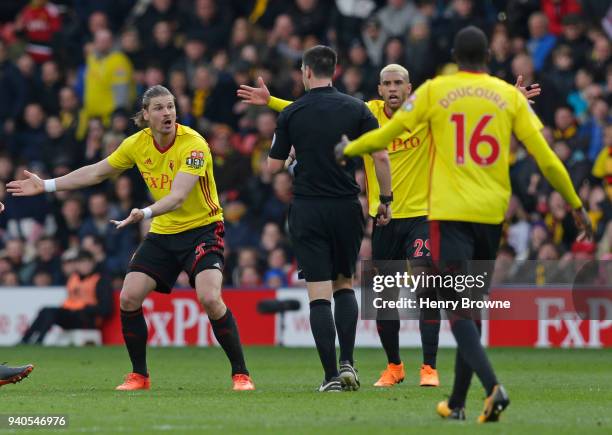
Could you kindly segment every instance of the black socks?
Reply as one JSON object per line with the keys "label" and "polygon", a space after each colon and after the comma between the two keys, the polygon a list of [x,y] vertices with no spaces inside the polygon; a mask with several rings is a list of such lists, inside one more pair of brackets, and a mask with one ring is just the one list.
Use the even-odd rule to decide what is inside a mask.
{"label": "black socks", "polygon": [[120,314],[122,326],[122,331],[124,339],[133,367],[133,372],[146,376],[148,375],[146,360],[146,349],[148,337],[148,332],[142,309],[142,307],[134,311],[123,311],[122,309]]}
{"label": "black socks", "polygon": [[226,312],[221,318],[216,320],[210,319],[210,321],[215,337],[225,352],[231,364],[232,370],[232,376],[236,374],[249,374],[245,362],[236,322],[231,311],[228,307]]}
{"label": "black socks", "polygon": [[310,302],[310,323],[311,329],[325,374],[326,381],[328,381],[333,377],[337,377],[338,373],[336,359],[335,338],[336,332],[331,307],[331,302],[324,299],[317,299]]}
{"label": "black socks", "polygon": [[439,309],[422,309],[420,312],[419,326],[423,356],[423,364],[428,365],[435,369],[436,367],[436,359],[438,347],[440,326],[440,313]]}
{"label": "black socks", "polygon": [[334,319],[340,347],[340,361],[348,361],[352,366],[354,363],[353,353],[355,344],[356,329],[358,318],[358,306],[354,291],[355,290],[346,288],[339,290],[333,293],[334,301]]}

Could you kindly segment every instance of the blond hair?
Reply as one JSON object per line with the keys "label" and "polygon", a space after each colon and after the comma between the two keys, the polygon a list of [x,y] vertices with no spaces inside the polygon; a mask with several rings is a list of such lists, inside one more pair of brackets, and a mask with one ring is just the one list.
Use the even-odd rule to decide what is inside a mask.
{"label": "blond hair", "polygon": [[380,72],[380,79],[381,83],[382,81],[383,74],[391,72],[394,73],[398,73],[405,79],[407,83],[410,83],[409,73],[407,69],[402,66],[398,64],[387,64]]}
{"label": "blond hair", "polygon": [[137,127],[143,128],[148,126],[148,122],[144,118],[144,110],[148,110],[151,99],[162,96],[171,96],[175,99],[172,93],[165,87],[161,85],[156,85],[147,89],[143,95],[142,99],[141,110],[136,113],[132,118]]}

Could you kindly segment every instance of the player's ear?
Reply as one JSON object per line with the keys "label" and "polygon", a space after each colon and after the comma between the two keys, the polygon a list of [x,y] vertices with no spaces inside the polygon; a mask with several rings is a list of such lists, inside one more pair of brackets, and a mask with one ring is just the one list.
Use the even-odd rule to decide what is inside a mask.
{"label": "player's ear", "polygon": [[377,86],[378,94],[381,97],[383,97],[382,90],[382,85],[380,84]]}
{"label": "player's ear", "polygon": [[142,110],[142,114],[143,118],[145,121],[149,121],[149,114],[148,110],[143,108]]}
{"label": "player's ear", "polygon": [[407,92],[409,95],[412,91],[412,87],[411,83],[408,83],[407,86]]}
{"label": "player's ear", "polygon": [[492,53],[490,49],[487,49],[485,59],[485,63],[487,64],[489,63],[492,56]]}

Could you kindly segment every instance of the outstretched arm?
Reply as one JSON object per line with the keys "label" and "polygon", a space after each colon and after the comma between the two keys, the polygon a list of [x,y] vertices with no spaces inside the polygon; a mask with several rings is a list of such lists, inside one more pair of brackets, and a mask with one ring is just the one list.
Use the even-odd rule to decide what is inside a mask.
{"label": "outstretched arm", "polygon": [[194,187],[199,177],[195,175],[182,172],[178,172],[172,183],[172,187],[170,193],[154,203],[150,206],[143,209],[134,208],[126,219],[119,221],[111,220],[111,223],[115,224],[117,229],[122,228],[130,224],[139,222],[146,218],[150,218],[164,214],[175,210],[182,206],[191,191]]}
{"label": "outstretched arm", "polygon": [[267,106],[278,113],[293,102],[271,96],[271,95],[262,77],[258,77],[257,81],[258,87],[253,87],[245,85],[241,85],[237,92],[238,97],[242,99],[245,103],[253,105]]}
{"label": "outstretched arm", "polygon": [[115,168],[108,163],[107,158],[94,164],[82,167],[63,176],[55,179],[47,180],[43,180],[37,175],[26,170],[24,173],[27,178],[23,180],[17,180],[9,182],[6,186],[8,192],[16,196],[32,196],[47,192],[70,190],[74,190],[94,185],[99,183],[114,175],[121,173],[123,170]]}

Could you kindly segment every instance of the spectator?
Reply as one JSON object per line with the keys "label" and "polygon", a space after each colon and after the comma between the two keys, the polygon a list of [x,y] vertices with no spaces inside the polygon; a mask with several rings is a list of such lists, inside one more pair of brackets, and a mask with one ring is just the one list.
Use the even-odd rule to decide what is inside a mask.
{"label": "spectator", "polygon": [[561,45],[554,50],[552,56],[552,64],[548,74],[549,77],[556,87],[561,93],[559,97],[561,101],[566,101],[573,84],[575,75],[574,66],[571,50],[568,46]]}
{"label": "spectator", "polygon": [[90,216],[84,221],[79,233],[81,239],[88,235],[96,235],[104,239],[107,250],[109,273],[118,273],[125,272],[129,259],[134,252],[136,246],[133,233],[127,230],[123,231],[117,231],[114,225],[109,222],[113,217],[110,212],[110,208],[105,193],[93,193],[89,199],[89,212]]}
{"label": "spectator", "polygon": [[0,107],[0,138],[5,135],[14,133],[15,127],[15,123],[18,117],[26,103],[26,84],[18,69],[8,58],[7,50],[4,42],[0,38],[0,99],[3,103]]}
{"label": "spectator", "polygon": [[263,208],[261,219],[264,222],[272,221],[280,225],[284,222],[287,211],[292,198],[292,177],[286,172],[281,172],[274,175],[273,188],[274,196],[268,199]]}
{"label": "spectator", "polygon": [[542,13],[536,12],[529,17],[529,28],[530,38],[527,44],[527,49],[532,57],[535,71],[538,72],[542,71],[545,67],[551,52],[556,43],[556,38],[553,34],[549,33],[549,25],[548,18]]}
{"label": "spectator", "polygon": [[136,19],[136,25],[140,35],[148,35],[155,25],[157,23],[161,21],[166,21],[172,23],[176,23],[178,13],[176,3],[172,0],[152,0],[143,14]]}
{"label": "spectator", "polygon": [[511,66],[512,62],[512,57],[510,49],[510,41],[506,32],[497,32],[492,36],[491,43],[491,56],[489,64],[489,68],[492,74],[508,82],[512,81],[512,70]]}
{"label": "spectator", "polygon": [[562,32],[557,41],[558,46],[564,45],[570,47],[571,53],[571,57],[576,68],[580,68],[585,65],[587,53],[590,52],[592,44],[584,33],[584,27],[582,19],[578,14],[569,14],[562,18]]}
{"label": "spectator", "polygon": [[541,7],[550,24],[550,32],[554,35],[559,35],[562,30],[562,25],[565,17],[571,14],[579,14],[581,11],[580,0],[542,0]]}
{"label": "spectator", "polygon": [[113,50],[113,36],[109,30],[99,30],[94,35],[92,51],[87,57],[84,81],[84,111],[88,117],[100,117],[107,126],[112,112],[118,108],[130,109],[134,101],[135,93],[133,79],[133,67],[127,56],[121,52]]}
{"label": "spectator", "polygon": [[151,61],[153,59],[162,68],[164,75],[168,73],[169,67],[174,64],[181,54],[174,44],[172,26],[170,22],[166,21],[158,21],[153,28],[153,39],[145,54],[146,58]]}
{"label": "spectator", "polygon": [[57,233],[61,249],[66,250],[76,248],[80,246],[79,233],[82,223],[82,215],[83,213],[81,200],[75,196],[70,196],[62,203],[58,211],[56,212],[55,217],[57,228]]}
{"label": "spectator", "polygon": [[51,45],[53,35],[61,29],[61,19],[59,11],[56,5],[46,0],[32,0],[19,14],[15,22],[15,30],[23,34],[27,43],[26,48],[26,52],[38,63],[46,62],[52,58],[53,52]]}
{"label": "spectator", "polygon": [[376,15],[385,31],[389,33],[390,36],[402,36],[406,34],[418,12],[416,8],[411,0],[387,0],[387,5],[380,9]]}
{"label": "spectator", "polygon": [[62,79],[59,67],[55,61],[47,61],[41,65],[41,80],[42,84],[41,89],[41,93],[39,97],[43,107],[46,113],[56,115],[59,113],[60,106],[59,105],[59,93],[62,87],[61,83]]}
{"label": "spectator", "polygon": [[383,49],[388,36],[379,19],[375,17],[366,21],[366,22],[363,28],[361,36],[365,46],[370,63],[377,68],[381,68],[382,64]]}
{"label": "spectator", "polygon": [[524,54],[517,54],[512,61],[512,70],[515,78],[522,74],[525,84],[539,83],[544,92],[536,99],[532,107],[541,118],[545,125],[553,125],[554,119],[554,113],[556,108],[559,104],[557,90],[552,82],[547,79],[545,75],[537,73],[534,67],[534,63],[528,55]]}
{"label": "spectator", "polygon": [[40,104],[36,103],[30,103],[25,107],[24,114],[24,128],[15,134],[11,148],[11,153],[14,159],[18,161],[38,162],[42,163],[43,155],[42,145],[45,141],[46,137],[45,130],[45,114]]}
{"label": "spectator", "polygon": [[597,156],[603,147],[604,139],[604,129],[607,124],[612,122],[612,118],[609,114],[609,107],[606,101],[602,98],[597,98],[591,105],[589,112],[589,116],[581,129],[581,135],[587,139],[588,143],[588,152],[587,156],[590,161],[594,162]]}
{"label": "spectator", "polygon": [[22,338],[21,344],[42,344],[46,335],[53,325],[57,324],[65,329],[86,329],[101,328],[102,321],[112,313],[112,290],[108,279],[95,270],[95,263],[91,254],[81,250],[75,261],[76,271],[71,274],[66,285],[67,297],[61,307],[46,307],[41,310]]}
{"label": "spectator", "polygon": [[323,40],[326,36],[330,12],[329,7],[327,2],[319,0],[296,0],[294,5],[291,9],[290,14],[295,25],[297,33],[302,36],[312,35],[316,36],[319,40]]}
{"label": "spectator", "polygon": [[47,285],[60,285],[64,283],[61,267],[60,259],[57,255],[57,244],[55,238],[48,236],[42,236],[36,243],[36,254],[33,260],[24,266],[20,272],[20,281],[28,285],[40,285],[34,283],[34,276],[42,272],[48,274],[51,279]]}

